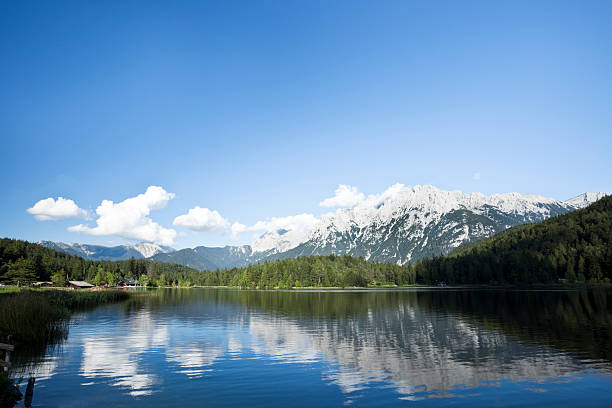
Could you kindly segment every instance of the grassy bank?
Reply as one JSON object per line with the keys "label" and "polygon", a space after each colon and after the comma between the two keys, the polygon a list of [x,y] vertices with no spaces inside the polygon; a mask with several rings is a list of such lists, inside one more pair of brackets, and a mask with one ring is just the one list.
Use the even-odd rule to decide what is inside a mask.
{"label": "grassy bank", "polygon": [[[43,353],[47,346],[56,344],[65,338],[68,332],[68,325],[70,314],[75,311],[93,307],[101,304],[125,300],[131,297],[129,293],[122,291],[76,291],[56,289],[41,290],[13,288],[3,288],[0,292],[0,342],[6,342],[10,335],[10,342],[16,346],[16,351],[30,350],[34,352]],[[4,373],[0,373],[0,406],[11,406],[22,397],[14,386],[12,380]]]}
{"label": "grassy bank", "polygon": [[11,336],[11,342],[18,347],[35,347],[50,344],[63,337],[70,313],[77,310],[96,306],[101,304],[119,301],[129,298],[130,294],[123,291],[81,291],[59,290],[37,290],[26,289],[18,291],[0,294],[0,339],[6,340],[7,336]]}
{"label": "grassy bank", "polygon": [[207,285],[196,285],[188,287],[173,287],[176,288],[203,288],[226,289],[258,290],[360,290],[383,289],[411,288],[416,287],[432,287],[432,285],[418,284],[401,285],[387,284],[382,285],[352,286],[301,286],[283,287],[279,286],[275,287],[261,287],[257,286],[253,287],[246,287],[226,285],[213,286]]}

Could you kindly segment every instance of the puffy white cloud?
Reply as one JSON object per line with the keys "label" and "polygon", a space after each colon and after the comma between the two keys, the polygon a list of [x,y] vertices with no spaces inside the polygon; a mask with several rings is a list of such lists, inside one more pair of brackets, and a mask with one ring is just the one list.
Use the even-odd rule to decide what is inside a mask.
{"label": "puffy white cloud", "polygon": [[98,217],[95,228],[81,224],[70,227],[68,231],[81,232],[93,235],[114,235],[124,238],[157,243],[163,245],[172,245],[176,236],[176,230],[165,228],[154,222],[149,216],[151,211],[164,208],[175,195],[166,191],[161,186],[149,186],[144,194],[141,194],[118,203],[108,200],[103,200],[96,210]]}
{"label": "puffy white cloud", "polygon": [[396,183],[387,188],[386,190],[379,194],[373,194],[369,195],[367,199],[367,203],[371,205],[377,205],[386,201],[387,200],[395,198],[397,195],[409,190],[405,185],[400,183]]}
{"label": "puffy white cloud", "polygon": [[209,231],[214,231],[222,229],[228,226],[229,222],[221,216],[219,212],[215,210],[211,210],[207,208],[202,208],[197,206],[187,211],[189,213],[178,216],[174,219],[173,225],[182,226],[194,231],[198,231],[202,232]]}
{"label": "puffy white cloud", "polygon": [[248,227],[245,225],[238,222],[234,222],[231,227],[231,231],[233,236],[235,236],[243,233],[248,231]]}
{"label": "puffy white cloud", "polygon": [[357,188],[347,185],[340,184],[335,191],[335,196],[326,199],[320,202],[320,206],[325,207],[338,207],[349,208],[354,206],[365,199],[364,193],[359,192]]}
{"label": "puffy white cloud", "polygon": [[312,230],[319,221],[319,219],[313,215],[304,213],[292,216],[282,217],[273,217],[264,221],[259,221],[250,226],[247,226],[238,222],[233,223],[231,228],[233,236],[235,235],[247,232],[272,232],[280,230],[295,231],[306,233]]}
{"label": "puffy white cloud", "polygon": [[29,213],[34,215],[36,219],[43,221],[54,220],[76,217],[85,217],[87,212],[80,208],[79,208],[73,200],[60,197],[56,199],[49,197],[49,198],[38,201],[34,206],[26,210]]}
{"label": "puffy white cloud", "polygon": [[251,243],[251,247],[255,252],[276,249],[280,251],[291,249],[307,239],[309,233],[315,226],[319,222],[318,218],[310,214],[298,214],[298,215],[283,217],[274,217],[264,221],[259,221],[249,227],[238,222],[232,224],[231,230],[234,237],[245,233],[256,234],[264,233]]}

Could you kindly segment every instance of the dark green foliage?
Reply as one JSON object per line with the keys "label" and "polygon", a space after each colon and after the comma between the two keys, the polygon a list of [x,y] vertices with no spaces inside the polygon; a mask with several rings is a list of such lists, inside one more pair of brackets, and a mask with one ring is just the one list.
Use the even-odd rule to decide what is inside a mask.
{"label": "dark green foliage", "polygon": [[110,284],[118,282],[125,278],[139,279],[144,275],[148,277],[149,282],[164,286],[182,283],[195,283],[202,272],[185,266],[141,259],[132,259],[124,261],[90,261],[36,244],[24,241],[5,238],[0,240],[0,281],[13,284],[27,285],[34,281],[53,281],[60,286],[65,285],[65,277],[69,280],[82,280],[92,282],[98,280],[103,280]]}
{"label": "dark green foliage", "polygon": [[62,287],[66,286],[68,282],[66,278],[66,273],[62,268],[61,270],[56,272],[52,274],[51,278],[51,282],[52,280],[54,286],[58,287]]}
{"label": "dark green foliage", "polygon": [[2,295],[0,299],[0,337],[6,337],[11,335],[14,343],[21,345],[44,344],[54,339],[61,339],[66,330],[66,322],[69,315],[68,310],[62,307],[52,307],[47,296],[41,296],[41,292],[22,291],[15,293]]}
{"label": "dark green foliage", "polygon": [[202,272],[185,266],[141,259],[124,261],[90,261],[28,242],[8,239],[1,239],[0,244],[0,281],[9,281],[8,266],[16,262],[26,262],[34,266],[36,280],[48,280],[55,275],[57,281],[64,273],[71,280],[82,280],[93,282],[104,280],[111,285],[125,278],[148,280],[150,285],[161,286],[229,286],[270,288],[315,287],[346,287],[389,284],[394,285],[414,284],[414,276],[409,268],[392,264],[367,262],[361,258],[334,255],[281,260],[239,268]]}
{"label": "dark green foliage", "polygon": [[365,287],[369,285],[405,285],[415,283],[414,275],[410,268],[387,263],[374,263],[346,255],[340,256],[331,255],[304,257],[272,261],[261,264],[256,264],[243,268],[237,268],[204,273],[201,284],[211,286],[235,286],[245,288],[282,288],[286,289],[296,287]]}
{"label": "dark green foliage", "polygon": [[545,283],[561,281],[574,282],[596,282],[609,281],[612,277],[612,196],[607,196],[587,208],[556,217],[540,223],[517,226],[500,233],[494,237],[461,247],[446,257],[436,258],[421,261],[415,265],[418,282],[429,283],[440,281],[459,284],[476,283],[522,284]]}
{"label": "dark green foliage", "polygon": [[100,304],[124,300],[129,297],[129,293],[115,290],[91,291],[45,290],[22,290],[17,292],[0,294],[0,338],[5,338],[10,335],[14,343],[19,346],[36,347],[54,343],[62,339],[67,330],[67,322],[71,311],[96,306]]}
{"label": "dark green foliage", "polygon": [[19,258],[12,262],[9,262],[5,267],[6,271],[3,276],[4,280],[13,284],[30,284],[35,281],[37,277],[35,271],[35,264],[33,260],[29,259]]}
{"label": "dark green foliage", "polygon": [[[17,346],[15,351],[22,353],[27,350],[39,355],[44,355],[44,351],[48,345],[53,346],[64,340],[68,332],[68,324],[71,311],[97,306],[104,303],[114,302],[128,299],[131,295],[124,291],[115,290],[93,291],[47,290],[20,290],[0,294],[0,340],[5,341],[10,335],[11,343]],[[12,407],[20,396],[11,379],[3,373],[0,373],[0,407]]]}

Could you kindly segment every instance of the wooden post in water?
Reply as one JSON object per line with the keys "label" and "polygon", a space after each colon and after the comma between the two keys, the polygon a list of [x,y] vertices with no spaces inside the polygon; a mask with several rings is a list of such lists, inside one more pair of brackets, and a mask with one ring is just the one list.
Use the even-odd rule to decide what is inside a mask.
{"label": "wooden post in water", "polygon": [[28,381],[28,382],[25,395],[24,406],[26,408],[31,408],[33,396],[35,379],[34,377],[30,377]]}
{"label": "wooden post in water", "polygon": [[[7,372],[10,366],[10,353],[14,350],[14,346],[10,344],[0,343],[0,351],[4,351],[4,358],[0,360],[0,366],[2,366],[4,371]],[[8,342],[10,343],[10,335],[8,338]]]}

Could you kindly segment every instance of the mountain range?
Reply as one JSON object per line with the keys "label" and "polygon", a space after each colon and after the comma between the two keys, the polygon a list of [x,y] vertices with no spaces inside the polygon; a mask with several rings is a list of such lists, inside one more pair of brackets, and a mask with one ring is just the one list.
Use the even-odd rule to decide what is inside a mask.
{"label": "mountain range", "polygon": [[77,243],[67,243],[47,241],[39,241],[37,243],[46,247],[90,260],[127,260],[132,258],[139,259],[144,259],[149,258],[157,254],[164,253],[174,252],[175,249],[150,243],[127,244],[111,247]]}
{"label": "mountain range", "polygon": [[411,188],[396,184],[381,195],[370,196],[351,208],[339,209],[335,212],[323,215],[317,225],[308,234],[284,229],[265,233],[250,245],[217,247],[200,246],[176,251],[153,244],[123,245],[111,248],[93,245],[55,243],[42,240],[42,245],[89,259],[103,259],[116,260],[134,257],[181,264],[203,270],[238,267],[269,260],[315,255],[344,254],[362,257],[371,261],[405,264],[422,258],[446,254],[463,243],[476,241],[491,236],[512,226],[540,221],[578,209],[583,208],[606,195],[605,193],[585,193],[565,201],[540,196],[515,193],[497,194],[489,196],[479,193],[464,194],[459,191],[445,191],[432,186],[415,186]]}

